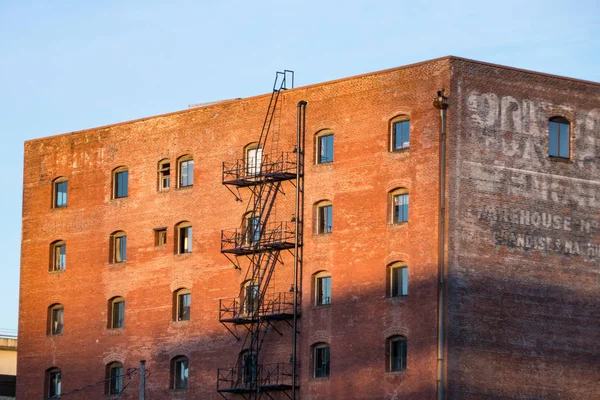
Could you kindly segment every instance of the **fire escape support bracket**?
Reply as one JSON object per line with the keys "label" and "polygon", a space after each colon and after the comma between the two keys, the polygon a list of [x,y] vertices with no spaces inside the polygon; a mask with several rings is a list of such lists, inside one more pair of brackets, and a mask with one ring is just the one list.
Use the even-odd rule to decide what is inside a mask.
{"label": "fire escape support bracket", "polygon": [[267,324],[271,326],[273,330],[274,329],[280,336],[283,336],[283,333],[279,330],[277,329],[275,325],[268,320],[267,319]]}
{"label": "fire escape support bracket", "polygon": [[235,337],[237,341],[239,341],[242,339],[236,335],[225,323],[221,322],[222,325]]}

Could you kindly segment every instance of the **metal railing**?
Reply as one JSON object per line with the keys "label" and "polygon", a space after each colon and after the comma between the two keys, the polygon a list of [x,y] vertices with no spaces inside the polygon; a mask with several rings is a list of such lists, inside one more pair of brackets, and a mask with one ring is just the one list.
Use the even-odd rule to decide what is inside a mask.
{"label": "metal railing", "polygon": [[229,163],[223,163],[222,178],[222,182],[226,184],[249,185],[254,184],[258,184],[263,180],[280,180],[295,179],[296,175],[296,157],[295,153],[285,152],[281,153],[264,155],[263,154],[260,161],[251,161],[247,159],[239,159]]}
{"label": "metal railing", "polygon": [[290,222],[285,221],[279,222],[268,223],[266,228],[262,232],[260,228],[252,227],[239,228],[232,230],[222,231],[221,236],[221,252],[237,253],[244,254],[254,253],[273,248],[282,249],[293,248],[295,239],[295,226]]}
{"label": "metal railing", "polygon": [[[222,322],[228,321],[241,323],[259,318],[291,318],[294,311],[294,299],[293,292],[280,292],[276,293],[266,293],[261,304],[258,298],[245,298],[221,299],[219,303],[219,320]],[[300,305],[300,298],[298,302]]]}
{"label": "metal railing", "polygon": [[255,372],[253,368],[241,367],[219,368],[217,372],[217,391],[222,392],[246,392],[263,389],[276,390],[287,390],[291,388],[292,384],[292,363],[285,363],[258,364]]}

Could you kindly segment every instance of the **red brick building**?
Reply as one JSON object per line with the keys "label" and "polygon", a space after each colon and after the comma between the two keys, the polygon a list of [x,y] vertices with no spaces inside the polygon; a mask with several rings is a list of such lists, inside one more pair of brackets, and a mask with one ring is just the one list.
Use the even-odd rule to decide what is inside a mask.
{"label": "red brick building", "polygon": [[[25,142],[25,157],[17,399],[40,399],[107,379],[97,386],[62,397],[99,400],[122,390],[121,399],[139,397],[139,378],[117,377],[147,359],[146,395],[152,399],[205,399],[291,396],[292,324],[289,296],[298,293],[296,399],[600,399],[600,84],[449,57],[388,70],[279,92],[276,109],[270,108],[271,95],[220,102],[179,112]],[[252,199],[263,199],[265,186],[278,192],[268,220],[287,228],[303,222],[297,286],[293,286],[295,228],[271,229],[252,213]],[[292,242],[277,237],[263,262],[272,264],[267,287],[255,287],[248,275],[259,252],[242,250],[259,244],[268,233],[291,233]],[[258,361],[249,356],[246,332],[254,326],[260,330]],[[280,166],[280,183],[257,184],[268,164]],[[268,140],[257,142],[267,114],[274,117]],[[303,175],[295,179],[295,156],[304,154]],[[301,213],[296,215],[296,186],[301,186]],[[268,162],[283,153],[282,164]],[[297,132],[306,134],[298,147]],[[247,321],[258,316],[260,327]]]}

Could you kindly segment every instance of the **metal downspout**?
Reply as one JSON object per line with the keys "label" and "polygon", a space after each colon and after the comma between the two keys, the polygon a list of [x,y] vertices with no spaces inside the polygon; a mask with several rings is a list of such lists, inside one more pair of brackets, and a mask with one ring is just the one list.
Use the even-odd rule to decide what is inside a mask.
{"label": "metal downspout", "polygon": [[302,240],[303,230],[303,185],[303,179],[305,123],[306,101],[299,101],[297,108],[297,131],[296,154],[296,187],[295,210],[295,236],[294,259],[293,301],[294,301],[293,317],[292,352],[292,391],[291,400],[296,400],[297,372],[297,327],[298,305],[298,282],[299,268],[302,261],[301,256],[302,249],[300,241]]}
{"label": "metal downspout", "polygon": [[444,368],[445,332],[445,221],[446,217],[445,213],[446,171],[446,125],[447,117],[448,99],[444,94],[445,90],[441,89],[438,93],[433,103],[436,108],[440,110],[440,139],[439,182],[439,212],[438,235],[438,316],[437,326],[438,330],[437,359],[437,400],[445,400],[444,388],[446,384],[444,380],[445,374]]}

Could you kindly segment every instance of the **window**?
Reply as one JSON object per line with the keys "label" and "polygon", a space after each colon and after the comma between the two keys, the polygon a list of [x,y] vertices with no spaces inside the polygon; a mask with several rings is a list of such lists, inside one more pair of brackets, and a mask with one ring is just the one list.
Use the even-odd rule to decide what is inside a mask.
{"label": "window", "polygon": [[166,245],[167,241],[167,228],[157,228],[154,230],[155,234],[155,246],[162,246]]}
{"label": "window", "polygon": [[398,224],[408,222],[409,214],[408,216],[409,208],[409,193],[404,189],[397,189],[391,193],[391,208],[392,224]]}
{"label": "window", "polygon": [[159,162],[158,169],[158,186],[160,191],[164,191],[170,189],[170,160],[163,160]]}
{"label": "window", "polygon": [[177,254],[192,253],[192,225],[188,222],[182,222],[177,225],[178,240]]}
{"label": "window", "polygon": [[391,121],[391,151],[397,151],[409,148],[410,138],[410,120],[405,116],[401,116],[396,118]]}
{"label": "window", "polygon": [[127,237],[124,231],[117,231],[111,235],[111,263],[121,263],[126,261],[126,253]]}
{"label": "window", "polygon": [[174,308],[175,306],[175,321],[185,321],[190,320],[191,300],[191,292],[187,289],[180,289],[175,292],[174,300],[175,300]]}
{"label": "window", "polygon": [[259,291],[259,287],[254,282],[250,281],[243,282],[242,299],[242,313],[246,315],[251,315],[258,309]]}
{"label": "window", "polygon": [[570,125],[569,121],[561,117],[554,117],[549,119],[549,156],[559,158],[566,159],[570,159]]}
{"label": "window", "polygon": [[326,234],[332,232],[332,203],[328,201],[324,201],[317,204],[317,234]]}
{"label": "window", "polygon": [[54,192],[53,201],[54,208],[66,207],[67,205],[68,181],[64,178],[57,178],[54,182],[53,188]]}
{"label": "window", "polygon": [[179,183],[179,188],[193,186],[194,174],[194,160],[189,156],[184,156],[179,159],[178,163]]}
{"label": "window", "polygon": [[172,389],[188,389],[189,365],[188,358],[184,356],[179,356],[172,359],[172,363],[171,364],[173,380],[172,381]]}
{"label": "window", "polygon": [[50,306],[48,310],[48,335],[59,335],[63,333],[64,321],[64,307],[60,304],[55,304]]}
{"label": "window", "polygon": [[108,394],[119,394],[123,389],[123,365],[118,362],[114,362],[107,365],[106,370],[106,377],[107,381],[106,392]]}
{"label": "window", "polygon": [[250,350],[246,349],[241,352],[239,356],[239,365],[241,366],[238,372],[239,378],[243,386],[249,386],[256,381],[257,370],[256,359],[255,355]]}
{"label": "window", "polygon": [[406,337],[402,336],[391,336],[387,341],[388,364],[387,369],[389,372],[405,371],[407,367],[407,341]]}
{"label": "window", "polygon": [[317,164],[329,163],[333,162],[334,137],[332,132],[326,131],[317,135]]}
{"label": "window", "polygon": [[124,328],[125,300],[121,297],[114,297],[109,302],[109,315],[110,315],[109,319],[108,328],[113,329]]}
{"label": "window", "polygon": [[47,398],[59,398],[61,394],[61,373],[60,369],[56,368],[51,368],[46,371],[46,390],[45,390]]}
{"label": "window", "polygon": [[50,271],[54,272],[61,271],[65,270],[66,266],[66,245],[64,241],[59,241],[51,243],[51,260]]}
{"label": "window", "polygon": [[248,212],[244,217],[244,221],[243,222],[244,226],[243,231],[243,243],[246,245],[250,245],[259,243],[261,234],[260,227],[260,216],[256,215],[252,212]]}
{"label": "window", "polygon": [[123,198],[128,196],[128,171],[125,167],[120,167],[115,169],[113,173],[113,198]]}
{"label": "window", "polygon": [[313,346],[313,378],[328,378],[330,375],[330,349],[329,345],[324,343],[320,343]]}
{"label": "window", "polygon": [[327,305],[331,304],[331,275],[327,272],[321,272],[315,275],[315,305],[319,306],[322,305]]}
{"label": "window", "polygon": [[253,143],[246,146],[245,152],[245,156],[246,174],[251,177],[259,175],[261,171],[263,154],[263,149],[259,147],[258,143]]}
{"label": "window", "polygon": [[394,263],[388,267],[389,269],[389,288],[388,297],[394,297],[407,296],[408,292],[408,269],[406,265],[402,263]]}

